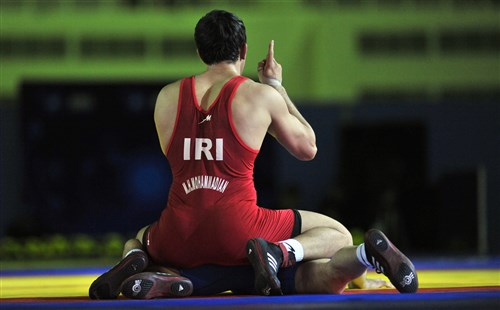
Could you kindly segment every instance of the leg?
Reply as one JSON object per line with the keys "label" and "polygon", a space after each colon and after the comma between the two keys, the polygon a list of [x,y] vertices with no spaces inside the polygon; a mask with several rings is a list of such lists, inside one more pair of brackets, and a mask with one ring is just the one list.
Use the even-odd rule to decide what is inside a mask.
{"label": "leg", "polygon": [[142,237],[147,227],[143,227],[138,233],[136,238],[128,240],[125,244],[121,261],[108,271],[97,278],[91,285],[89,289],[89,296],[93,299],[115,299],[120,294],[121,286],[124,280],[131,276],[141,272],[147,268],[149,263],[148,255],[143,250],[142,242]]}
{"label": "leg", "polygon": [[346,246],[350,246],[353,244],[352,237],[349,231],[339,222],[322,214],[313,212],[300,210],[299,212],[302,219],[302,225],[301,234],[293,239],[297,240],[302,245],[304,253],[303,260],[313,260],[323,258],[330,258],[340,249]]}
{"label": "leg", "polygon": [[259,238],[249,240],[247,244],[247,256],[255,271],[255,285],[258,292],[264,295],[281,295],[282,293],[279,280],[277,276],[279,267],[287,267],[303,260],[313,260],[323,258],[329,258],[335,254],[341,248],[352,245],[352,238],[348,230],[341,224],[337,221],[324,215],[318,213],[307,211],[298,211],[298,217],[296,213],[296,224],[301,225],[300,230],[300,234],[292,239],[284,240],[275,244],[271,243]]}
{"label": "leg", "polygon": [[[314,260],[303,263],[297,272],[296,285],[298,293],[341,293],[345,288],[347,283],[364,275],[366,267],[373,267],[380,273],[385,274],[396,288],[403,293],[415,293],[418,288],[418,279],[416,271],[411,261],[392,244],[383,233],[377,230],[370,230],[365,235],[365,242],[358,246],[347,246],[337,251],[331,259]],[[281,294],[281,284],[277,276],[280,251],[279,247],[262,239],[250,239],[247,245],[247,255],[255,271],[255,283],[257,292],[264,295]]]}
{"label": "leg", "polygon": [[341,249],[334,255],[332,259],[323,259],[305,262],[298,267],[296,275],[296,289],[298,294],[338,294],[342,293],[350,281],[363,275],[366,270],[365,266],[359,262],[356,256],[356,246],[349,246]]}
{"label": "leg", "polygon": [[[196,296],[205,296],[216,295],[228,291],[233,291],[233,293],[240,295],[255,295],[254,284],[254,273],[252,267],[248,265],[232,266],[213,265],[209,264],[187,269],[176,270],[172,276],[172,271],[164,269],[167,274],[159,273],[153,274],[149,272],[140,273],[131,277],[124,282],[123,287],[123,294],[127,297],[139,299],[148,299],[158,297],[163,297],[174,296],[179,297],[191,295]],[[287,278],[294,279],[294,273]]]}
{"label": "leg", "polygon": [[416,271],[411,261],[393,245],[383,233],[377,230],[372,229],[365,234],[365,242],[359,246],[352,246],[346,247],[340,250],[329,260],[325,259],[306,262],[300,265],[296,274],[295,283],[297,292],[302,294],[311,293],[329,293],[338,294],[343,292],[349,282],[364,275],[367,267],[371,265],[379,272],[385,274],[394,286],[402,293],[413,293],[417,291],[418,287],[418,279]]}
{"label": "leg", "polygon": [[139,230],[136,236],[136,238],[130,239],[129,240],[125,242],[123,251],[122,256],[122,258],[126,257],[129,252],[133,250],[143,250],[144,252],[144,247],[142,243],[143,237],[145,232],[149,226],[150,225],[148,225]]}
{"label": "leg", "polygon": [[[114,277],[113,283],[115,283],[113,296],[116,298],[120,291],[128,298],[141,299],[148,299],[164,297],[183,297],[191,295],[193,291],[193,286],[190,280],[184,277],[178,275],[177,271],[162,266],[158,266],[148,263],[142,268],[138,268],[128,272],[112,272],[116,267],[101,276],[93,283],[104,283],[109,284],[111,277]],[[123,260],[116,266],[121,266],[127,262],[131,256],[143,256],[148,257],[145,251],[145,247],[142,243],[145,232],[149,226],[146,226],[137,233],[136,238],[128,240],[124,245],[123,254]],[[104,299],[105,298],[102,294],[96,298]],[[93,284],[94,288],[97,285]],[[147,268],[147,272],[142,272],[146,270]]]}

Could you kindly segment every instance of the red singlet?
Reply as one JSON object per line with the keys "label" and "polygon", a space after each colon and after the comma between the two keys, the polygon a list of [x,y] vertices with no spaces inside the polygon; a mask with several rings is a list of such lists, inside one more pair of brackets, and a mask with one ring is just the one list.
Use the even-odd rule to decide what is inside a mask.
{"label": "red singlet", "polygon": [[273,242],[287,239],[291,237],[294,221],[294,214],[292,210],[272,210],[258,207],[256,193],[253,181],[253,169],[258,150],[251,149],[239,138],[233,123],[231,111],[232,101],[238,87],[247,78],[240,76],[233,78],[224,85],[218,96],[207,111],[202,110],[195,96],[194,77],[183,79],[181,83],[176,122],[173,134],[166,151],[173,177],[167,204],[158,221],[151,225],[145,238],[149,254],[155,263],[178,268],[189,268],[205,264],[236,265],[247,264],[245,245],[249,238],[261,237]]}

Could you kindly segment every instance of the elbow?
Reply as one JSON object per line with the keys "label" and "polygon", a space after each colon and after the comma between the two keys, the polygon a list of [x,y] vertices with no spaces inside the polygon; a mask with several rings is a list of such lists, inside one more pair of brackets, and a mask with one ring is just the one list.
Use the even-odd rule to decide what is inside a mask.
{"label": "elbow", "polygon": [[315,144],[311,146],[306,150],[305,149],[302,155],[299,159],[303,161],[310,161],[314,159],[317,153],[317,148]]}
{"label": "elbow", "polygon": [[314,159],[317,153],[317,147],[314,143],[314,146],[312,146],[310,151],[308,155],[308,157],[309,158],[305,159],[309,161]]}
{"label": "elbow", "polygon": [[312,133],[309,139],[309,143],[307,143],[308,146],[305,151],[305,156],[303,160],[306,161],[310,161],[314,159],[317,153],[316,137],[315,136],[314,131],[311,130]]}

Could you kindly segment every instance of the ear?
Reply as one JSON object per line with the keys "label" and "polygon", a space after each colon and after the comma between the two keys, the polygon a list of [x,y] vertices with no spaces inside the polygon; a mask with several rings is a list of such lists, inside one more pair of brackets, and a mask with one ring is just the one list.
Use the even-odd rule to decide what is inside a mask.
{"label": "ear", "polygon": [[247,53],[247,49],[248,47],[246,43],[242,45],[240,49],[240,56],[239,54],[240,60],[245,60],[246,58]]}

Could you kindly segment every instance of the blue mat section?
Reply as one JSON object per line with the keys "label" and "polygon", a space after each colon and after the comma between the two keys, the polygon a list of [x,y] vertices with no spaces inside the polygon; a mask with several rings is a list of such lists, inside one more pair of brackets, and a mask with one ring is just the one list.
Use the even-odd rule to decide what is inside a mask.
{"label": "blue mat section", "polygon": [[437,269],[441,270],[454,269],[500,269],[500,257],[475,257],[453,258],[446,258],[448,257],[438,258],[435,257],[427,259],[423,258],[419,259],[412,259],[414,264],[417,269],[426,270],[433,270]]}
{"label": "blue mat section", "polygon": [[109,266],[109,268],[102,267],[100,268],[72,268],[50,269],[43,269],[21,270],[0,270],[0,276],[10,276],[14,277],[31,276],[47,276],[70,275],[92,275],[101,274],[107,271],[107,270],[113,266]]}
{"label": "blue mat section", "polygon": [[111,301],[37,302],[2,302],[1,309],[78,309],[82,308],[105,309],[138,309],[151,308],[174,309],[193,309],[216,308],[239,309],[243,308],[264,309],[288,309],[299,308],[316,309],[336,308],[343,306],[366,308],[372,308],[378,305],[383,305],[388,308],[402,306],[413,309],[417,306],[448,305],[452,302],[456,305],[466,305],[463,301],[468,301],[475,305],[481,305],[489,309],[490,306],[500,305],[500,291],[475,291],[477,292],[443,293],[392,294],[366,294],[344,295],[304,295],[269,297],[254,296],[248,297],[221,297],[149,300],[117,300]]}

